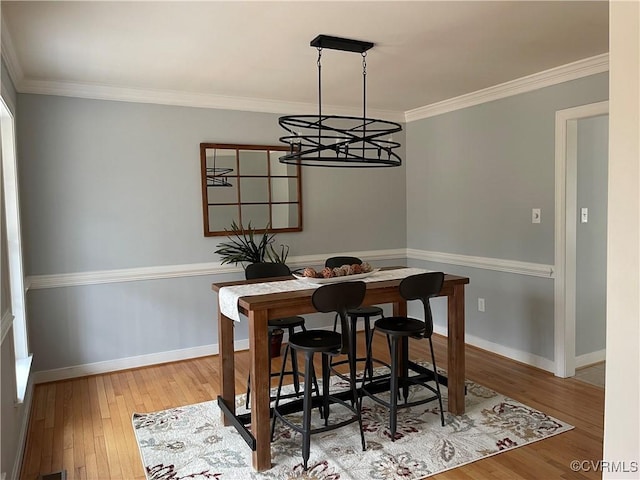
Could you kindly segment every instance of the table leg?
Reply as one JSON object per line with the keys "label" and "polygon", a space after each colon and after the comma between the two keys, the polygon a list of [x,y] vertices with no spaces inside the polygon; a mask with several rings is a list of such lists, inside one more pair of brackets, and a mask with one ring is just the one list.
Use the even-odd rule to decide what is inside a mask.
{"label": "table leg", "polygon": [[407,315],[407,304],[406,300],[399,300],[401,301],[394,302],[393,305],[393,316],[397,316],[406,317]]}
{"label": "table leg", "polygon": [[448,411],[455,415],[462,415],[465,411],[465,391],[464,387],[465,377],[465,312],[464,285],[455,285],[451,293],[447,296],[448,306]]}
{"label": "table leg", "polygon": [[249,318],[250,363],[252,387],[251,404],[251,430],[256,442],[256,448],[252,456],[252,463],[255,471],[263,471],[271,468],[270,436],[270,397],[269,393],[270,385],[270,361],[268,339],[268,311],[250,311]]}
{"label": "table leg", "polygon": [[[235,414],[235,376],[234,353],[234,321],[225,316],[219,312],[218,319],[219,364],[220,380],[220,395],[231,410]],[[221,420],[223,424],[228,427],[231,423],[224,413],[221,413]]]}

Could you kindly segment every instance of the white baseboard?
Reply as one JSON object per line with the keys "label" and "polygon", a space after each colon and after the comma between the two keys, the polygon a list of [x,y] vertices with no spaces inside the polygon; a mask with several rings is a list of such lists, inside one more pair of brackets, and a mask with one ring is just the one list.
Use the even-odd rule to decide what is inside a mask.
{"label": "white baseboard", "polygon": [[26,448],[27,437],[30,418],[34,386],[34,382],[30,379],[27,383],[25,394],[22,403],[15,405],[23,408],[24,412],[17,442],[18,447],[10,479],[19,479],[20,477],[23,460],[24,452]]}
{"label": "white baseboard", "polygon": [[[156,353],[131,357],[117,359],[56,369],[34,372],[33,376],[35,384],[74,378],[91,375],[101,374],[123,370],[172,362],[207,356],[216,355],[219,350],[218,344],[212,344],[197,347]],[[234,345],[235,350],[244,350],[248,349],[248,339],[236,341]]]}
{"label": "white baseboard", "polygon": [[[479,348],[511,359],[549,372],[553,373],[555,366],[553,361],[528,352],[524,352],[476,337],[467,333],[465,336],[465,343]],[[446,328],[434,325],[434,333],[447,337],[447,332]]]}
{"label": "white baseboard", "polygon": [[[206,356],[216,355],[219,350],[218,344],[212,344],[203,346],[144,355],[50,370],[34,372],[33,377],[33,383],[37,384],[111,372],[196,358]],[[466,343],[482,349],[550,372],[554,371],[554,361],[530,353],[517,350],[476,337],[467,333],[464,338]],[[235,351],[248,350],[248,339],[235,341],[234,347]],[[447,333],[446,329],[435,325],[434,332],[446,337]],[[315,327],[330,330],[331,325]],[[604,358],[604,351],[596,353]],[[286,333],[282,341],[287,342]],[[590,363],[600,361],[596,359]]]}
{"label": "white baseboard", "polygon": [[598,363],[605,361],[606,357],[606,349],[601,350],[581,355],[575,357],[575,367],[578,368]]}

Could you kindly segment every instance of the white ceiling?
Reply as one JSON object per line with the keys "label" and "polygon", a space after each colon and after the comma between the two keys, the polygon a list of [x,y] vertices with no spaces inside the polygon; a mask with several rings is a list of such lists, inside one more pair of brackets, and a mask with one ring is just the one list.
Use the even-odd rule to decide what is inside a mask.
{"label": "white ceiling", "polygon": [[[565,64],[608,52],[608,3],[599,1],[445,1],[376,1],[284,1],[118,2],[2,1],[2,49],[19,92],[61,91],[70,94],[110,88],[114,91],[193,94],[194,98],[224,98],[228,104],[258,101],[273,103],[273,111],[282,111],[282,105],[306,104],[307,108],[317,108],[317,51],[308,44],[319,33],[375,42],[376,46],[367,55],[367,111],[405,112]],[[326,50],[322,51],[323,101],[328,114],[331,105],[362,108],[362,67],[360,54]]]}

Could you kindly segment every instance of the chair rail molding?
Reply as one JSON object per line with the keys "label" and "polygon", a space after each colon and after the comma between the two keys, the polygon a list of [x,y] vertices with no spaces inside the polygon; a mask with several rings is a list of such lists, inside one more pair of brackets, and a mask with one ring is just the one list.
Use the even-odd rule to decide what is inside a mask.
{"label": "chair rail molding", "polygon": [[[550,265],[484,257],[402,248],[396,249],[343,252],[335,252],[289,257],[287,264],[294,268],[324,264],[325,259],[336,254],[354,256],[365,259],[370,262],[377,261],[399,260],[403,264],[408,259],[414,259],[516,274],[548,278],[554,278],[554,266]],[[182,265],[170,265],[108,270],[45,275],[34,275],[26,278],[25,285],[28,290],[32,290],[100,284],[128,282],[235,273],[240,273],[244,270],[241,266],[223,265],[217,262],[208,262]]]}
{"label": "chair rail molding", "polygon": [[[61,274],[35,275],[27,277],[25,284],[31,290],[100,284],[150,280],[223,274],[244,272],[242,267],[233,265],[223,265],[218,262],[201,263],[144,267],[68,273]],[[381,260],[406,259],[406,249],[392,249],[371,251],[351,252],[345,253],[372,261]],[[286,263],[291,267],[302,267],[310,265],[321,265],[330,254],[323,253],[303,256],[291,256]]]}
{"label": "chair rail molding", "polygon": [[482,269],[537,277],[550,278],[554,278],[554,266],[550,265],[494,258],[473,256],[440,252],[429,251],[413,249],[407,249],[407,257],[413,259]]}

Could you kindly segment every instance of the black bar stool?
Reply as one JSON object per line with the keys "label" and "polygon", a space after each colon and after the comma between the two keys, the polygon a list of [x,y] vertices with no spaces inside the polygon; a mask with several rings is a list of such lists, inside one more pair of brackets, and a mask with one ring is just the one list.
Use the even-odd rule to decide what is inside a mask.
{"label": "black bar stool", "polygon": [[[401,296],[408,301],[413,300],[420,300],[424,308],[424,321],[408,317],[386,317],[375,322],[374,329],[384,333],[390,342],[391,355],[390,374],[384,378],[378,377],[374,379],[368,374],[369,368],[365,369],[362,388],[362,396],[360,403],[365,395],[380,404],[388,408],[390,412],[390,428],[392,441],[396,440],[397,414],[398,409],[423,404],[438,399],[440,410],[441,423],[444,427],[444,414],[441,394],[432,342],[433,322],[429,299],[439,293],[442,288],[444,277],[443,272],[430,272],[410,276],[402,280],[399,286]],[[433,373],[425,374],[422,370],[412,369],[412,364],[409,360],[409,337],[429,340]],[[409,401],[409,385],[419,385],[431,391],[435,395],[414,401]],[[390,401],[386,401],[374,393],[374,386],[387,381],[389,382]],[[370,367],[375,359],[371,359],[371,346],[367,353],[367,363]],[[399,389],[402,388],[404,403],[398,404]],[[398,351],[398,342],[401,342],[401,359]],[[435,380],[435,388],[427,383],[431,380]],[[410,377],[410,370],[419,373]]]}
{"label": "black bar stool", "polygon": [[[323,330],[311,330],[296,333],[290,337],[287,345],[275,401],[271,432],[272,442],[275,432],[275,421],[279,418],[291,428],[301,433],[303,438],[302,451],[304,471],[306,471],[310,453],[310,438],[312,434],[335,429],[357,421],[359,425],[363,452],[366,448],[355,380],[355,369],[349,369],[349,383],[353,398],[351,404],[330,394],[330,373],[333,371],[329,361],[331,357],[341,354],[346,354],[350,357],[354,354],[351,350],[350,330],[347,326],[347,310],[361,304],[366,291],[365,282],[345,282],[321,286],[313,293],[312,300],[315,309],[320,312],[336,312],[341,320],[342,333]],[[292,356],[300,352],[305,356],[305,372],[309,374],[314,371],[313,360],[315,352],[322,354],[322,396],[317,390],[314,397],[312,382],[305,382],[304,388],[302,425],[293,424],[279,409],[284,371],[284,363],[290,351]],[[329,425],[330,403],[338,403],[353,413],[353,415],[339,422]],[[321,412],[324,423],[324,427],[311,428],[311,417],[314,400],[321,405]]]}
{"label": "black bar stool", "polygon": [[[352,343],[351,350],[356,353],[356,342],[357,322],[359,318],[363,318],[363,323],[365,335],[365,349],[368,351],[372,338],[371,325],[371,319],[375,317],[384,317],[383,308],[376,306],[365,306],[347,310],[347,315],[350,320],[351,337]],[[325,260],[325,267],[332,268],[340,267],[344,265],[362,264],[361,258],[350,256],[334,256]],[[351,368],[355,368],[356,362],[365,362],[367,357],[358,357],[355,354],[352,359],[352,363]],[[337,362],[332,362],[332,366],[337,366],[345,363],[349,360],[344,360]],[[338,314],[335,316],[333,330],[337,331]],[[370,365],[370,376],[373,376],[373,367]]]}
{"label": "black bar stool", "polygon": [[[245,279],[253,279],[270,278],[290,275],[290,269],[286,264],[280,263],[262,262],[248,265],[245,270]],[[306,332],[305,322],[305,318],[301,316],[296,316],[277,319],[272,319],[268,321],[269,346],[271,346],[271,338],[273,331],[278,329],[287,330],[290,338],[294,334],[297,327]],[[293,376],[294,393],[288,395],[284,398],[300,395],[300,385],[299,376],[304,376],[298,369],[298,363],[295,355],[291,357],[291,369],[284,374]],[[250,409],[251,378],[250,380],[250,372],[247,379],[246,409]],[[270,376],[275,377],[280,376],[278,372],[270,372]],[[270,397],[272,401],[276,397]],[[314,382],[317,382],[314,377]]]}

